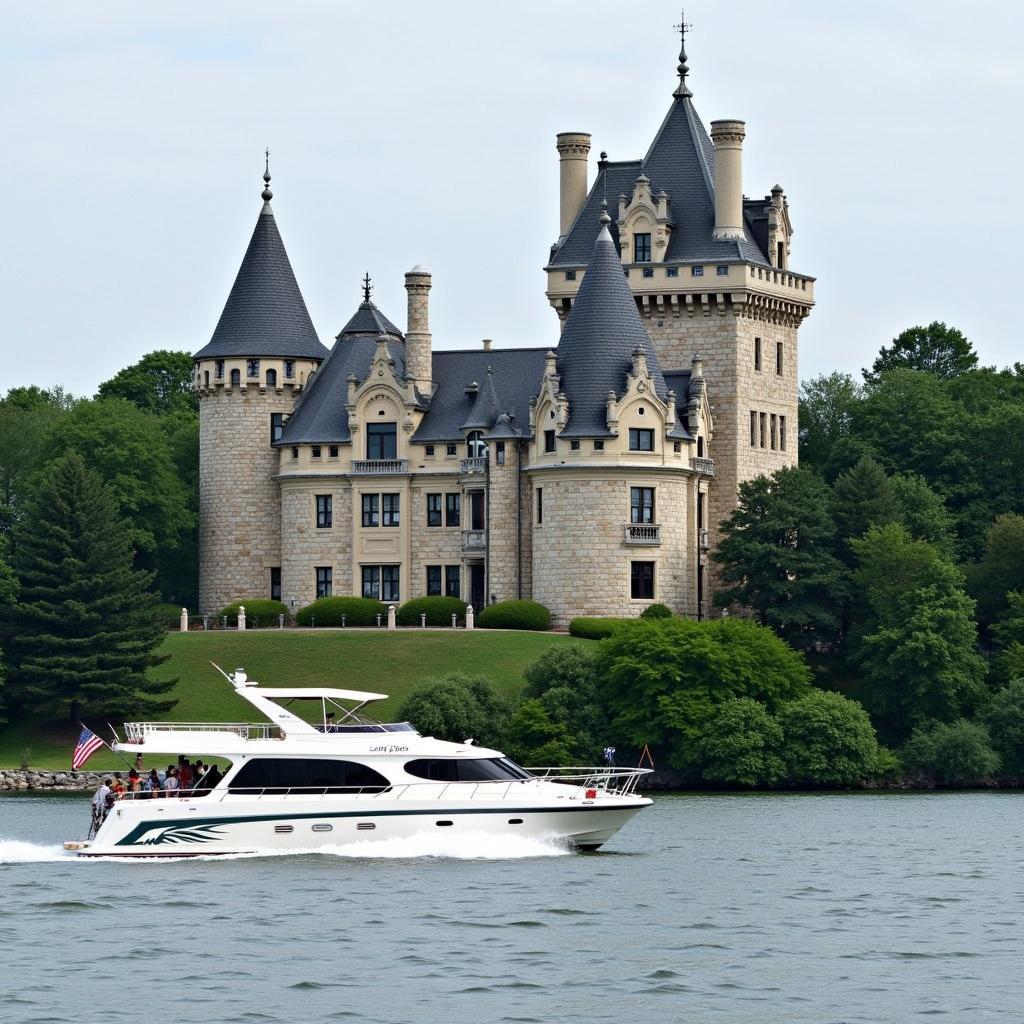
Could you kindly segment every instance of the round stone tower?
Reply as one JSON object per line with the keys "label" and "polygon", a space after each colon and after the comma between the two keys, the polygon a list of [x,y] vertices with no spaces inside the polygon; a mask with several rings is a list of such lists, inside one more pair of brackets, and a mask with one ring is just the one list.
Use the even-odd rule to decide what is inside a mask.
{"label": "round stone tower", "polygon": [[305,383],[328,354],[318,339],[294,275],[271,208],[270,171],[264,174],[263,207],[228,299],[210,342],[194,356],[194,386],[199,398],[200,427],[199,472],[199,611],[212,614],[234,600],[280,596],[280,496],[275,477],[279,459],[274,444]]}

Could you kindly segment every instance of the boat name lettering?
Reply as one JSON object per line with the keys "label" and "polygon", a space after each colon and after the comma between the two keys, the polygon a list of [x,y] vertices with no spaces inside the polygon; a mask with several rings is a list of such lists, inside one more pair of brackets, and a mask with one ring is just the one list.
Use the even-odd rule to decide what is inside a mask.
{"label": "boat name lettering", "polygon": [[382,744],[369,747],[369,752],[374,753],[385,753],[408,752],[409,748],[408,745],[388,744]]}

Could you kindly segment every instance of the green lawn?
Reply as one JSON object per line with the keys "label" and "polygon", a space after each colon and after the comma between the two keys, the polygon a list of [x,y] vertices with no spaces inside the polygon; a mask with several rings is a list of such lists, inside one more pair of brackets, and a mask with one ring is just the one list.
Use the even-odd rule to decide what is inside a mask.
{"label": "green lawn", "polygon": [[[169,633],[163,649],[171,658],[157,669],[158,675],[179,677],[174,693],[179,702],[166,718],[182,721],[251,721],[260,717],[209,664],[213,660],[228,672],[239,666],[263,685],[326,685],[388,693],[389,700],[371,706],[368,713],[385,719],[394,715],[399,705],[418,681],[455,671],[488,676],[501,692],[512,695],[523,685],[523,669],[553,645],[588,642],[548,633],[483,631],[477,632],[267,631]],[[20,767],[26,747],[30,767],[67,769],[77,733],[73,724],[46,717],[0,728],[0,767]],[[107,750],[95,754],[87,767],[110,768],[120,764]],[[111,738],[104,720],[86,718],[86,723],[106,740]]]}

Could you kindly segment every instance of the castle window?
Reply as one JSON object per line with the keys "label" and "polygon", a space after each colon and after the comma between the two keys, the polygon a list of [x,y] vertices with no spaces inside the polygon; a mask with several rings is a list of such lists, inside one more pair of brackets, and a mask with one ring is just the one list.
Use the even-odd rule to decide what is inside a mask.
{"label": "castle window", "polygon": [[505,442],[496,442],[496,461],[497,465],[502,466],[506,464],[506,447]]}
{"label": "castle window", "polygon": [[593,451],[604,451],[604,440],[595,440],[593,443]]}
{"label": "castle window", "polygon": [[271,422],[270,427],[270,438],[271,444],[280,440],[283,432],[284,420],[284,414],[280,413],[272,413],[270,417]]}
{"label": "castle window", "polygon": [[280,601],[282,593],[281,576],[281,567],[271,567],[270,572],[270,599]]}
{"label": "castle window", "polygon": [[427,508],[427,527],[440,527],[442,524],[442,495],[439,493],[428,493],[426,496]]}
{"label": "castle window", "polygon": [[285,379],[290,380],[294,378],[294,360],[284,360],[284,375]]}
{"label": "castle window", "polygon": [[446,454],[449,458],[457,455],[457,445],[453,444],[448,444],[446,448]]}
{"label": "castle window", "polygon": [[362,596],[365,598],[381,599],[380,585],[380,566],[362,566]]}
{"label": "castle window", "polygon": [[772,450],[776,450],[777,444],[777,418],[776,414],[770,414],[770,447]]}
{"label": "castle window", "polygon": [[728,276],[729,272],[729,265],[718,265],[716,268],[716,272],[717,276],[722,277]]}
{"label": "castle window", "polygon": [[339,454],[339,449],[337,445],[330,445],[329,448],[329,457],[334,459],[338,458]]}
{"label": "castle window", "polygon": [[311,457],[315,459],[320,459],[322,455],[322,449],[320,445],[315,445],[311,447]]}
{"label": "castle window", "polygon": [[230,382],[231,386],[236,386],[240,385],[241,379],[240,370],[236,368],[231,370],[230,375]]}
{"label": "castle window", "polygon": [[638,428],[629,428],[629,449],[632,451],[650,452],[654,450],[654,433],[653,429]]}
{"label": "castle window", "polygon": [[445,525],[449,527],[456,527],[460,526],[461,512],[461,494],[458,492],[450,492],[445,495],[446,500],[445,515]]}
{"label": "castle window", "polygon": [[782,451],[786,451],[787,446],[786,427],[786,415],[779,415],[779,449]]}
{"label": "castle window", "polygon": [[705,437],[699,436],[697,438],[697,457],[705,457],[706,453]]}
{"label": "castle window", "polygon": [[654,599],[654,562],[631,562],[631,599]]}
{"label": "castle window", "polygon": [[639,406],[637,412],[638,410],[638,415],[642,416],[645,415],[645,407],[641,406]]}
{"label": "castle window", "polygon": [[386,493],[381,496],[382,502],[382,525],[385,527],[398,527],[400,524],[400,494],[396,493]]}
{"label": "castle window", "polygon": [[426,568],[426,592],[427,596],[441,596],[442,592],[442,566],[438,565],[428,565]]}
{"label": "castle window", "polygon": [[580,442],[577,438],[570,441],[570,449],[573,451],[580,451]]}
{"label": "castle window", "polygon": [[399,601],[400,565],[375,565],[362,567],[362,596],[385,601]]}
{"label": "castle window", "polygon": [[757,433],[758,419],[756,411],[750,411],[750,447],[757,447]]}
{"label": "castle window", "polygon": [[553,453],[556,449],[556,433],[554,429],[544,430],[544,449],[545,453]]}
{"label": "castle window", "polygon": [[266,387],[277,387],[277,371],[274,369],[269,369],[266,374]]}
{"label": "castle window", "polygon": [[760,413],[759,418],[759,436],[760,446],[762,449],[766,447],[766,432],[767,414],[763,413]]}
{"label": "castle window", "polygon": [[678,277],[678,270],[679,268],[675,266],[670,267],[666,268],[666,276],[672,278]]}
{"label": "castle window", "polygon": [[222,358],[215,361],[215,375],[217,380],[222,380],[224,376],[225,362]]}
{"label": "castle window", "polygon": [[644,278],[653,278],[654,274],[653,268],[645,267],[642,272]]}
{"label": "castle window", "polygon": [[204,371],[204,386],[209,388],[210,381],[210,377],[208,369],[207,371]]}
{"label": "castle window", "polygon": [[543,524],[543,488],[538,487],[536,493],[536,520],[538,524]]}
{"label": "castle window", "polygon": [[577,277],[577,272],[574,270],[565,271],[565,281],[575,281]]}
{"label": "castle window", "polygon": [[299,449],[297,446],[293,446],[291,450],[292,458],[293,460],[297,460],[299,456]]}
{"label": "castle window", "polygon": [[460,565],[449,565],[445,567],[445,596],[449,597],[460,598]]}
{"label": "castle window", "polygon": [[425,457],[433,457],[435,453],[435,449],[434,445],[426,445],[425,448]]}
{"label": "castle window", "polygon": [[760,337],[754,337],[754,367],[755,371],[762,371],[762,342]]}
{"label": "castle window", "polygon": [[246,361],[247,371],[247,377],[250,379],[258,379],[260,372],[260,360],[256,359],[250,359]]}
{"label": "castle window", "polygon": [[332,505],[332,495],[316,495],[315,499],[316,505],[316,528],[323,529],[332,527],[333,520]]}
{"label": "castle window", "polygon": [[702,277],[704,273],[704,269],[703,266],[691,266],[691,273],[692,277]]}
{"label": "castle window", "polygon": [[367,452],[366,459],[371,460],[391,460],[397,458],[397,425],[393,422],[388,423],[373,423],[367,424]]}
{"label": "castle window", "polygon": [[784,359],[783,346],[782,342],[776,342],[776,375],[782,376],[784,371]]}
{"label": "castle window", "polygon": [[332,596],[332,567],[315,567],[316,593],[317,598]]}
{"label": "castle window", "polygon": [[785,243],[780,241],[777,244],[777,266],[784,269],[786,265],[785,258]]}
{"label": "castle window", "polygon": [[482,432],[478,431],[472,431],[467,438],[467,449],[469,457],[481,457],[485,455],[487,451],[487,447],[483,440]]}
{"label": "castle window", "polygon": [[630,523],[635,524],[651,524],[655,523],[654,512],[654,487],[630,487]]}
{"label": "castle window", "polygon": [[361,517],[362,526],[367,528],[379,526],[379,495],[375,493],[373,494],[363,494],[361,501],[362,512]]}
{"label": "castle window", "polygon": [[634,243],[634,262],[641,263],[650,262],[651,258],[651,233],[635,233],[633,237]]}
{"label": "castle window", "polygon": [[681,442],[675,441],[673,444],[673,453],[681,453]]}

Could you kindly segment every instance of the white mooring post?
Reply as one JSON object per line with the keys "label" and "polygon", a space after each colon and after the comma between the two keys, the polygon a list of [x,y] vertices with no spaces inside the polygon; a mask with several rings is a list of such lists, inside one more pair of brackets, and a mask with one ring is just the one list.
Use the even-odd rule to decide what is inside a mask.
{"label": "white mooring post", "polygon": [[388,606],[388,619],[387,626],[388,630],[396,630],[397,627],[396,622],[396,607],[392,604]]}
{"label": "white mooring post", "polygon": [[474,613],[472,605],[467,605],[466,616],[466,630],[472,630],[475,628],[474,621]]}
{"label": "white mooring post", "polygon": [[180,630],[183,632],[187,632],[189,628],[189,618],[187,608],[182,607],[180,615]]}
{"label": "white mooring post", "polygon": [[246,627],[246,615],[244,606],[240,605],[238,610],[237,627],[238,631],[245,631]]}

